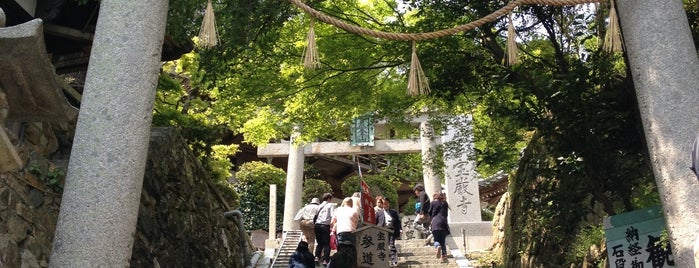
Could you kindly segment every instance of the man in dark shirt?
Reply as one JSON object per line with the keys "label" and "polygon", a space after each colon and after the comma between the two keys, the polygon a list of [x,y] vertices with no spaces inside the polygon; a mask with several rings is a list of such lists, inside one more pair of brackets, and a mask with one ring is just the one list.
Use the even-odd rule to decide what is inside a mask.
{"label": "man in dark shirt", "polygon": [[315,249],[315,262],[324,262],[321,264],[326,265],[330,260],[330,224],[334,211],[334,204],[331,204],[332,198],[332,193],[325,193],[322,197],[322,202],[319,206],[318,211],[314,219],[314,230],[317,242],[317,245]]}

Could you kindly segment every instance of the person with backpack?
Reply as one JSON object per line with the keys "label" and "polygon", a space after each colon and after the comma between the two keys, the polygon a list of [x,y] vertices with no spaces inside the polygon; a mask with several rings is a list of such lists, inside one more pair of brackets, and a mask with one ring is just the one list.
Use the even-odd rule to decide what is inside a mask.
{"label": "person with backpack", "polygon": [[425,187],[421,184],[416,184],[413,188],[415,195],[417,199],[416,204],[416,217],[413,223],[413,228],[421,233],[425,237],[430,235],[428,227],[431,221],[429,216],[430,200],[428,196],[425,192]]}

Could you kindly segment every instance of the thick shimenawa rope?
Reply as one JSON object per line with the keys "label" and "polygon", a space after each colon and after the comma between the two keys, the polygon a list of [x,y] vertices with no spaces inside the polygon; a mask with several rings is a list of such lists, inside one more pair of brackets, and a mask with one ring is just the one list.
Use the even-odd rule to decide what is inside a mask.
{"label": "thick shimenawa rope", "polygon": [[563,6],[590,3],[597,3],[605,0],[515,0],[510,2],[505,6],[494,12],[479,19],[466,24],[460,25],[449,29],[445,29],[432,32],[418,33],[395,33],[368,29],[360,26],[350,24],[327,15],[310,7],[299,0],[287,0],[315,18],[319,20],[345,30],[352,33],[390,40],[415,41],[438,38],[462,32],[471,30],[493,21],[502,16],[507,14],[516,7],[522,5],[530,5],[534,4],[558,6]]}
{"label": "thick shimenawa rope", "polygon": [[[394,33],[368,29],[360,26],[349,24],[314,9],[299,0],[288,0],[293,4],[300,8],[314,18],[352,33],[389,40],[412,41],[411,67],[409,73],[409,77],[407,93],[413,96],[430,93],[429,84],[417,58],[415,42],[420,40],[433,39],[456,34],[457,33],[471,30],[493,21],[504,15],[511,13],[514,8],[520,5],[531,4],[554,5],[559,6],[601,2],[606,0],[514,0],[498,10],[486,16],[472,22],[447,29],[423,33]],[[508,63],[511,65],[516,63],[516,45],[514,42],[514,29],[510,29],[509,34],[512,41],[508,50]],[[317,53],[309,55],[305,55],[304,62],[309,61],[313,61],[313,57],[317,58]],[[307,50],[312,49],[311,45],[315,45],[315,41],[309,40],[309,46]],[[313,32],[313,28],[310,26],[309,37]],[[512,23],[510,18],[510,28],[513,28]]]}

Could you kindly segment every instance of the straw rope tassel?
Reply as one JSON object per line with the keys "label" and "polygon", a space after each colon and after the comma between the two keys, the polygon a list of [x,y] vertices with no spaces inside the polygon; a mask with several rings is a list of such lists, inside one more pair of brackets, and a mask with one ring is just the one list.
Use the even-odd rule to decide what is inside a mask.
{"label": "straw rope tassel", "polygon": [[310,20],[309,31],[307,37],[307,46],[304,53],[303,60],[304,67],[307,69],[313,69],[319,66],[318,52],[315,38],[314,27],[314,20],[312,17]]}
{"label": "straw rope tassel", "polygon": [[507,48],[506,46],[507,54],[507,65],[512,66],[518,62],[518,51],[517,45],[515,40],[516,36],[516,32],[514,26],[511,13],[507,15],[509,20],[508,27]]}
{"label": "straw rope tassel", "polygon": [[609,13],[609,23],[607,31],[605,36],[603,48],[606,52],[619,52],[623,51],[623,42],[622,37],[620,31],[620,27],[618,18],[615,6],[615,1],[611,0],[611,7]]}
{"label": "straw rope tassel", "polygon": [[428,82],[426,77],[422,69],[416,53],[416,42],[412,40],[412,47],[411,64],[409,74],[408,89],[407,91],[408,95],[412,96],[428,94],[430,91]]}
{"label": "straw rope tassel", "polygon": [[218,35],[215,23],[215,18],[211,0],[209,0],[207,5],[199,34],[199,46],[206,48],[209,48],[215,46],[219,43]]}

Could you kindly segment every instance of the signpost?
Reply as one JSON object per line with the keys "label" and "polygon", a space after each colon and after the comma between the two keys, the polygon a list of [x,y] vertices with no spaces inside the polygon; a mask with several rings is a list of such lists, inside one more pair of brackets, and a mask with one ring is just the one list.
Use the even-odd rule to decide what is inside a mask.
{"label": "signpost", "polygon": [[390,230],[385,228],[372,225],[368,225],[359,228],[354,232],[357,237],[357,246],[356,244],[357,259],[356,263],[358,268],[380,268],[389,267],[390,258],[389,255],[390,252],[389,247],[389,238],[388,238]]}
{"label": "signpost", "polygon": [[654,207],[621,214],[605,218],[604,221],[607,251],[610,268],[636,268],[649,267],[653,268],[672,267],[676,267],[669,244],[666,249],[660,242],[662,233],[665,229],[665,221],[660,207]]}
{"label": "signpost", "polygon": [[351,146],[374,146],[374,124],[373,119],[371,115],[364,115],[353,120],[351,126]]}

